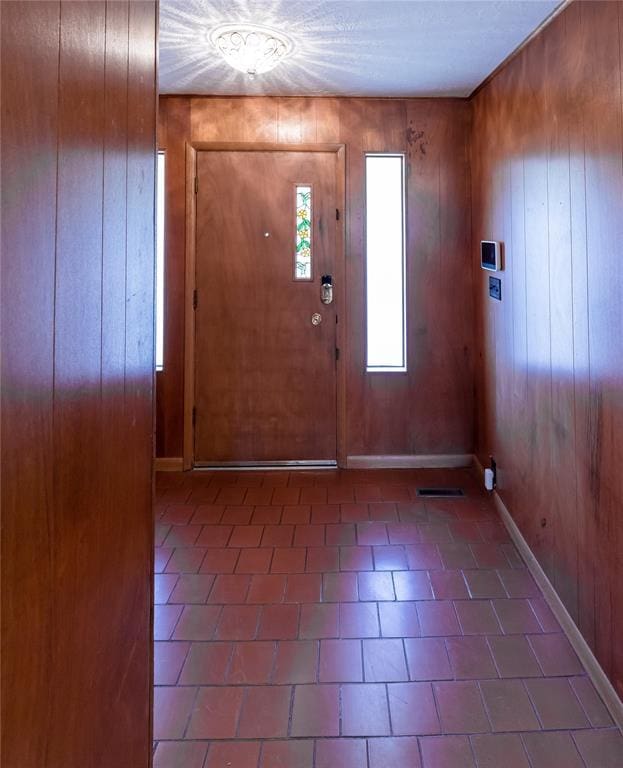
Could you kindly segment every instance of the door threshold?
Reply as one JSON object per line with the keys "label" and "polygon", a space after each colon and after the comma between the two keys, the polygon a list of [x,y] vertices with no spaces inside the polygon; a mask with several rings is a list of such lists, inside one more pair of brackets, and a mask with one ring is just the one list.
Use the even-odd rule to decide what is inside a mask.
{"label": "door threshold", "polygon": [[261,469],[262,471],[281,470],[285,469],[292,470],[306,470],[337,469],[337,462],[334,460],[293,460],[291,461],[269,461],[247,462],[227,462],[195,463],[192,469],[202,471],[208,470],[213,471],[249,471]]}

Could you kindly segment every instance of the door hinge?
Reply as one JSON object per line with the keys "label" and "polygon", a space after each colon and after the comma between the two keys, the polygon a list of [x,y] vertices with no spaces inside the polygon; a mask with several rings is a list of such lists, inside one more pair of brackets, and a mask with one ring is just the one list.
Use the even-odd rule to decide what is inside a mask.
{"label": "door hinge", "polygon": [[335,360],[338,361],[340,356],[340,352],[339,348],[336,347],[335,350]]}
{"label": "door hinge", "polygon": [[198,296],[196,288],[193,292],[193,309],[196,310],[198,305]]}
{"label": "door hinge", "polygon": [[194,181],[194,191],[195,195],[198,194],[198,178],[199,177],[195,176]]}
{"label": "door hinge", "polygon": [[336,220],[340,221],[340,214],[339,209],[336,208]]}
{"label": "door hinge", "polygon": [[192,422],[193,428],[196,424],[196,408],[197,407],[193,406],[192,413]]}

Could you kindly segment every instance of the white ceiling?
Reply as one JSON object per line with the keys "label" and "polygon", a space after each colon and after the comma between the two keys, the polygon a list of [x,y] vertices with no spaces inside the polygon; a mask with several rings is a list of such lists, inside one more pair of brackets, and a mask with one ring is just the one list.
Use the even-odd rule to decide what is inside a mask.
{"label": "white ceiling", "polygon": [[[414,96],[466,96],[536,28],[560,4],[558,0],[258,0],[160,0],[160,92],[167,94]],[[217,24],[236,21],[264,24],[285,31],[295,41],[295,52],[271,72],[252,79],[226,65],[208,41],[207,34]]]}

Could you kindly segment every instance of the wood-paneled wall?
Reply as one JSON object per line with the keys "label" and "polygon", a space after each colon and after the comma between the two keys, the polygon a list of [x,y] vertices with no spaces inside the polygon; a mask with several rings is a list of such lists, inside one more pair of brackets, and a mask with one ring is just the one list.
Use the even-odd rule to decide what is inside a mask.
{"label": "wood-paneled wall", "polygon": [[150,765],[151,670],[153,382],[153,288],[156,13],[155,2],[7,2],[1,2],[2,60],[2,436],[2,735],[0,760],[5,768],[138,768]]}
{"label": "wood-paneled wall", "polygon": [[619,694],[623,696],[623,464],[623,174],[622,92],[623,2],[573,2],[474,98],[472,163],[474,265],[480,239],[499,239],[505,243],[501,304],[488,298],[486,274],[476,278],[478,364],[477,369],[477,450],[483,464],[492,453],[498,462],[500,495]]}
{"label": "wood-paneled wall", "polygon": [[[465,100],[312,98],[196,98],[169,97],[160,99],[160,144],[167,152],[167,231],[165,365],[157,380],[157,455],[171,457],[182,456],[183,410],[183,324],[185,211],[184,142],[227,141],[301,143],[343,143],[346,147],[346,319],[348,344],[346,368],[347,411],[346,416],[346,454],[444,454],[471,453],[473,440],[472,275],[470,260],[469,105]],[[408,159],[407,214],[408,374],[365,374],[365,357],[363,157],[366,151],[406,151]]]}

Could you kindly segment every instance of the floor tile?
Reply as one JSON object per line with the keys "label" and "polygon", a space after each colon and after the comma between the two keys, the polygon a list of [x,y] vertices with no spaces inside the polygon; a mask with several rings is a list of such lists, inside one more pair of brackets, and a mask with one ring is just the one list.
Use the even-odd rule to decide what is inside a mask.
{"label": "floor tile", "polygon": [[283,737],[287,736],[291,694],[292,690],[290,686],[257,686],[246,689],[238,729],[238,737],[243,738],[256,738],[267,739]]}
{"label": "floor tile", "polygon": [[404,641],[410,679],[414,681],[428,681],[452,679],[453,675],[448,656],[445,642],[443,638],[411,638]]}
{"label": "floor tile", "polygon": [[392,729],[393,735],[417,735],[436,734],[440,732],[440,725],[430,682],[409,682],[407,683],[390,683],[387,687]]}
{"label": "floor tile", "polygon": [[260,610],[258,607],[245,605],[225,605],[222,610],[216,630],[215,635],[215,640],[252,640],[256,634]]}
{"label": "floor tile", "polygon": [[257,633],[258,639],[268,639],[283,640],[294,639],[298,636],[299,628],[299,624],[300,606],[289,604],[282,605],[266,605],[261,608],[260,618]]}
{"label": "floor tile", "polygon": [[154,640],[166,640],[170,639],[183,610],[183,605],[154,605]]}
{"label": "floor tile", "polygon": [[525,598],[536,597],[540,595],[539,590],[531,575],[525,567],[521,569],[500,569],[497,571],[509,598]]}
{"label": "floor tile", "polygon": [[176,547],[166,565],[165,569],[167,573],[197,573],[208,549],[201,547]]}
{"label": "floor tile", "polygon": [[366,682],[384,682],[407,681],[408,676],[402,639],[368,639],[363,642],[364,678]]}
{"label": "floor tile", "polygon": [[394,586],[391,572],[378,572],[377,571],[358,573],[358,585],[359,599],[362,601],[391,601],[395,600]]}
{"label": "floor tile", "polygon": [[563,678],[536,678],[529,680],[525,680],[525,684],[531,699],[537,712],[543,728],[543,730],[585,728],[589,727],[589,723],[584,712],[567,679]]}
{"label": "floor tile", "polygon": [[344,682],[363,682],[362,648],[360,640],[339,640],[325,639],[320,642],[320,654],[318,678],[321,683]]}
{"label": "floor tile", "polygon": [[512,635],[508,636],[489,637],[489,643],[500,678],[516,678],[539,677],[543,674],[535,656],[526,638],[522,635]]}
{"label": "floor tile", "polygon": [[425,571],[401,571],[393,573],[394,583],[397,600],[425,600],[433,597],[431,585],[428,573]]}
{"label": "floor tile", "polygon": [[219,525],[205,525],[195,542],[195,546],[205,547],[209,548],[216,547],[226,547],[230,541],[233,526]]}
{"label": "floor tile", "polygon": [[489,647],[485,638],[478,636],[448,637],[446,644],[452,669],[456,680],[497,678],[497,671]]}
{"label": "floor tile", "polygon": [[154,643],[154,685],[175,685],[179,677],[180,672],[191,644],[187,642],[174,642],[158,641]]}
{"label": "floor tile", "polygon": [[239,603],[244,603],[248,592],[252,577],[248,575],[236,574],[218,574],[216,577],[208,599],[209,603],[214,604],[229,605]]}
{"label": "floor tile", "polygon": [[[246,742],[211,742],[206,762],[204,768],[257,768],[261,744],[257,741],[250,741]],[[180,766],[180,768],[186,768],[186,766]]]}
{"label": "floor tile", "polygon": [[586,714],[590,722],[593,727],[608,727],[613,725],[612,719],[599,695],[588,677],[578,677],[570,679],[570,683]]}
{"label": "floor tile", "polygon": [[472,749],[476,759],[476,765],[480,768],[531,768],[522,744],[521,737],[517,734],[481,734],[471,736]]}
{"label": "floor tile", "polygon": [[274,574],[303,573],[305,570],[305,566],[307,551],[305,547],[275,547],[270,571]]}
{"label": "floor tile", "polygon": [[273,555],[273,549],[265,547],[258,548],[242,549],[235,570],[236,574],[263,574],[268,573]]}
{"label": "floor tile", "polygon": [[469,544],[462,542],[453,542],[438,545],[443,564],[446,569],[477,569],[478,565],[475,559]]}
{"label": "floor tile", "polygon": [[339,605],[339,635],[343,638],[360,638],[379,637],[379,632],[378,612],[376,603],[345,603]]}
{"label": "floor tile", "polygon": [[339,636],[339,604],[308,604],[301,606],[301,612],[299,634],[300,639],[309,639],[332,638]]}
{"label": "floor tile", "polygon": [[178,640],[202,640],[206,641],[212,639],[221,611],[221,606],[185,605],[182,612],[173,634],[173,639]]}
{"label": "floor tile", "polygon": [[290,547],[294,533],[294,525],[265,525],[261,543],[261,547]]}
{"label": "floor tile", "polygon": [[247,598],[247,603],[266,604],[279,603],[283,601],[285,591],[286,579],[285,575],[275,574],[257,575],[251,577],[251,582]]}
{"label": "floor tile", "polygon": [[494,732],[505,732],[539,730],[540,725],[522,682],[518,680],[486,680],[479,683],[483,698]]}
{"label": "floor tile", "polygon": [[169,603],[205,603],[212,588],[215,579],[215,575],[205,574],[181,574],[169,598]]}
{"label": "floor tile", "polygon": [[452,601],[426,601],[417,603],[417,609],[421,630],[421,636],[449,636],[462,634],[460,628]]}
{"label": "floor tile", "polygon": [[158,686],[154,687],[154,740],[181,739],[184,734],[197,692],[196,687],[165,686],[167,687]]}
{"label": "floor tile", "polygon": [[177,574],[156,574],[154,577],[154,601],[156,605],[167,603],[172,592],[179,578]]}
{"label": "floor tile", "polygon": [[310,523],[311,512],[311,508],[309,505],[287,504],[283,506],[282,519],[282,523],[292,525],[306,525]]}
{"label": "floor tile", "polygon": [[471,681],[456,681],[454,682],[442,682],[432,683],[438,708],[443,733],[463,734],[487,732],[491,730],[481,697],[478,685]]}
{"label": "floor tile", "polygon": [[180,675],[180,685],[219,685],[224,684],[225,678],[232,652],[232,644],[228,643],[192,643]]}
{"label": "floor tile", "polygon": [[289,603],[312,603],[320,601],[322,588],[322,578],[320,573],[306,573],[304,574],[292,574],[288,575],[287,579],[284,602]]}
{"label": "floor tile", "polygon": [[492,601],[492,605],[501,625],[503,632],[507,634],[517,634],[538,633],[542,631],[541,626],[530,604],[527,600],[519,599],[497,599]]}
{"label": "floor tile", "polygon": [[584,761],[587,768],[619,768],[623,763],[623,737],[619,730],[608,730],[580,731],[573,734],[573,738]]}
{"label": "floor tile", "polygon": [[420,534],[416,524],[407,522],[397,522],[387,524],[388,537],[390,544],[410,545],[420,543]]}
{"label": "floor tile", "polygon": [[533,768],[584,768],[584,764],[579,754],[575,744],[570,734],[563,732],[536,732],[523,735],[523,742]]}
{"label": "floor tile", "polygon": [[339,524],[326,525],[325,540],[327,546],[351,546],[356,544],[356,534],[354,524],[347,524],[343,523]]}
{"label": "floor tile", "polygon": [[[175,551],[175,548],[171,547],[155,547],[154,568],[154,573],[160,573],[164,572],[169,561],[172,555]],[[190,550],[193,548],[184,548]]]}
{"label": "floor tile", "polygon": [[427,570],[438,569],[443,567],[442,561],[436,544],[414,544],[405,547],[409,568],[412,570]]}
{"label": "floor tile", "polygon": [[314,745],[312,740],[297,740],[291,739],[287,741],[270,741],[263,744],[260,764],[260,768],[313,768],[313,749]]}
{"label": "floor tile", "polygon": [[154,756],[153,768],[203,768],[207,749],[207,744],[201,742],[167,741],[160,741],[157,746]]}
{"label": "floor tile", "polygon": [[460,570],[436,570],[430,572],[429,576],[433,590],[434,597],[437,599],[452,599],[459,600],[469,598],[469,594],[464,579]]}
{"label": "floor tile", "polygon": [[569,676],[583,673],[583,668],[566,637],[562,634],[542,634],[527,637],[545,676]]}
{"label": "floor tile", "polygon": [[432,737],[420,739],[423,761],[423,768],[476,768],[468,737],[463,736],[454,736]]}
{"label": "floor tile", "polygon": [[462,631],[464,635],[493,635],[501,633],[501,628],[490,601],[482,600],[461,600],[454,602],[454,606]]}
{"label": "floor tile", "polygon": [[501,598],[506,597],[506,593],[497,571],[493,570],[465,570],[464,575],[472,598]]}
{"label": "floor tile", "polygon": [[254,641],[235,643],[226,679],[227,683],[232,685],[241,684],[251,685],[256,684],[269,684],[272,671],[275,649],[275,643],[270,641]]}
{"label": "floor tile", "polygon": [[[369,768],[421,768],[418,741],[416,737],[401,737],[372,738],[368,740]],[[365,768],[365,762],[361,762],[356,768]]]}
{"label": "floor tile", "polygon": [[273,684],[294,684],[311,683],[316,682],[318,661],[318,641],[282,641],[278,643],[272,679]]}
{"label": "floor tile", "polygon": [[238,548],[253,547],[259,547],[263,532],[263,526],[251,525],[239,525],[234,528],[228,543],[229,546]]}
{"label": "floor tile", "polygon": [[205,552],[205,556],[199,569],[200,573],[229,574],[233,573],[241,551],[237,549],[215,548],[208,548]]}
{"label": "floor tile", "polygon": [[250,524],[253,511],[253,505],[227,505],[222,515],[220,522],[221,524],[238,526],[242,525],[245,526]]}
{"label": "floor tile", "polygon": [[382,571],[405,570],[409,568],[405,550],[403,546],[373,546],[373,551],[374,567],[376,571]]}
{"label": "floor tile", "polygon": [[320,573],[335,572],[339,571],[339,548],[332,546],[323,546],[321,547],[309,547],[307,550],[307,557],[305,570],[309,573]]}
{"label": "floor tile", "polygon": [[204,687],[199,689],[188,727],[186,737],[190,739],[230,739],[235,737],[237,723],[243,696],[244,689],[240,687],[222,687]]}
{"label": "floor tile", "polygon": [[390,734],[390,728],[386,690],[386,686],[381,684],[347,684],[342,686],[342,735],[347,736],[381,736]]}
{"label": "floor tile", "polygon": [[315,768],[367,768],[366,742],[364,739],[321,739],[316,742],[315,761]]}
{"label": "floor tile", "polygon": [[415,602],[400,601],[398,602],[382,602],[378,604],[379,616],[381,628],[381,633],[383,637],[416,637],[420,635],[420,626]]}
{"label": "floor tile", "polygon": [[369,571],[373,570],[373,566],[372,551],[370,546],[342,546],[340,549],[340,570],[345,571]]}
{"label": "floor tile", "polygon": [[341,573],[323,573],[323,602],[356,602],[358,599],[357,574],[353,572],[345,572]]}
{"label": "floor tile", "polygon": [[335,685],[297,685],[295,689],[291,731],[292,737],[333,736],[338,736],[340,731],[339,720],[339,687]]}

